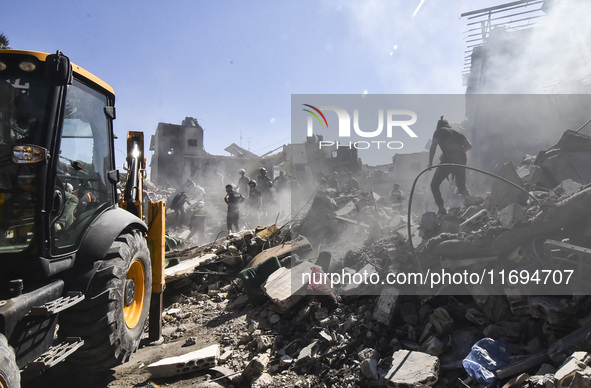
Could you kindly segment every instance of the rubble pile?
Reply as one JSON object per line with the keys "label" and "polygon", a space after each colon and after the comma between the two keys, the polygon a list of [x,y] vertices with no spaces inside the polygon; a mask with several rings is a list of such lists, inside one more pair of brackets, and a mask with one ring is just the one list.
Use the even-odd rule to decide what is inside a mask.
{"label": "rubble pile", "polygon": [[[483,268],[534,269],[547,262],[576,261],[584,270],[591,245],[591,187],[550,167],[550,158],[526,156],[517,168],[509,163],[503,166],[498,175],[519,187],[498,179],[485,196],[469,198],[463,207],[450,208],[444,216],[429,212],[408,217],[371,192],[318,190],[307,213],[297,223],[279,228],[275,225],[237,233],[201,246],[170,251],[167,256],[171,264],[166,270],[168,307],[164,313],[164,341],[184,341],[188,351],[183,360],[162,360],[162,365],[178,367],[164,376],[161,367],[152,376],[161,379],[205,368],[212,384],[218,382],[224,386],[371,387],[591,387],[591,300],[582,292],[532,294],[519,282],[488,291],[486,287],[470,288],[456,294],[446,286],[435,287],[429,294],[407,294],[395,285],[374,287],[366,283],[332,284],[326,280],[305,282],[303,274],[352,273],[376,274],[422,272],[425,268],[455,272],[478,271]],[[187,334],[187,326],[202,325],[213,331],[209,346],[194,350],[196,340]],[[581,291],[588,282],[582,271],[572,278]]]}

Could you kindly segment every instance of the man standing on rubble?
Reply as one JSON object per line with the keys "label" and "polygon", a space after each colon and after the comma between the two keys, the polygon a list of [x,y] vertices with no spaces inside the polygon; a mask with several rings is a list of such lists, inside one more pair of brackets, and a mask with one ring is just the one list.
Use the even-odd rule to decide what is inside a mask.
{"label": "man standing on rubble", "polygon": [[[449,163],[466,165],[467,159],[466,152],[472,148],[470,141],[460,132],[452,128],[448,121],[441,116],[434,133],[429,153],[429,162],[428,167],[432,166],[438,144],[442,152],[440,159],[442,164]],[[454,178],[459,193],[467,200],[470,196],[466,186],[466,169],[458,166],[437,166],[430,185],[433,196],[438,207],[438,215],[444,215],[446,212],[440,190],[441,183],[451,174]]]}
{"label": "man standing on rubble", "polygon": [[225,203],[228,205],[227,216],[227,222],[228,234],[232,233],[232,230],[239,231],[240,206],[243,201],[244,203],[245,197],[239,193],[234,191],[232,184],[227,184],[225,187],[227,195],[224,198]]}
{"label": "man standing on rubble", "polygon": [[257,188],[257,183],[255,180],[251,180],[249,183],[250,190],[247,199],[247,216],[250,229],[259,225],[259,219],[260,213],[262,209],[262,196],[261,192]]}
{"label": "man standing on rubble", "polygon": [[247,172],[243,169],[240,169],[239,173],[241,177],[239,178],[238,183],[238,192],[245,196],[249,193],[248,192],[250,178],[244,174]]}

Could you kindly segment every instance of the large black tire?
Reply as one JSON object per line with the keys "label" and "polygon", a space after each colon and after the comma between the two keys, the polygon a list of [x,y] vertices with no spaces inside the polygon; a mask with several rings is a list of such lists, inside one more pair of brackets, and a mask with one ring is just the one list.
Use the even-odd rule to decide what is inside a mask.
{"label": "large black tire", "polygon": [[20,372],[16,362],[14,351],[9,345],[4,335],[0,334],[0,388],[20,388]]}
{"label": "large black tire", "polygon": [[106,370],[128,361],[131,356],[137,349],[147,322],[151,292],[152,275],[149,252],[145,238],[137,230],[121,234],[113,243],[91,282],[84,301],[60,315],[60,327],[59,332],[61,337],[81,337],[86,343],[67,360],[89,370]]}

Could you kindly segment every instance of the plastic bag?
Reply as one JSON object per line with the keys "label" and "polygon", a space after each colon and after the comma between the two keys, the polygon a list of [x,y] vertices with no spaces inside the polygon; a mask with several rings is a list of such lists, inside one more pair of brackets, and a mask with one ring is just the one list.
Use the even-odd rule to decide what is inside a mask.
{"label": "plastic bag", "polygon": [[497,380],[496,371],[510,365],[511,361],[506,342],[502,340],[494,340],[490,338],[483,338],[475,343],[472,347],[470,352],[462,362],[464,368],[470,376],[481,384],[488,385]]}

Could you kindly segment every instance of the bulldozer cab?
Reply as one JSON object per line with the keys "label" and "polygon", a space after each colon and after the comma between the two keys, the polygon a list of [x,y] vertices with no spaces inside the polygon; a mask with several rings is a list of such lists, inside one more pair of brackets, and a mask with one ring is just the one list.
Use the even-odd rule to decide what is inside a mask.
{"label": "bulldozer cab", "polygon": [[114,166],[112,121],[114,117],[114,94],[110,86],[70,62],[68,58],[59,53],[51,55],[40,53],[0,49],[0,257],[20,258],[0,271],[10,270],[31,264],[22,257],[42,257],[51,262],[76,250],[87,227],[102,211],[115,206],[116,196],[114,185],[119,178]]}

